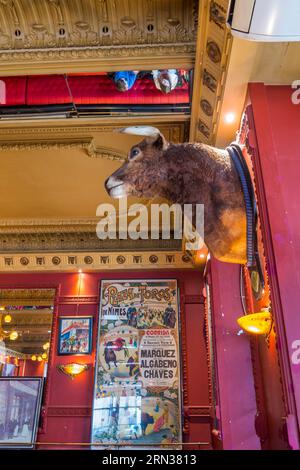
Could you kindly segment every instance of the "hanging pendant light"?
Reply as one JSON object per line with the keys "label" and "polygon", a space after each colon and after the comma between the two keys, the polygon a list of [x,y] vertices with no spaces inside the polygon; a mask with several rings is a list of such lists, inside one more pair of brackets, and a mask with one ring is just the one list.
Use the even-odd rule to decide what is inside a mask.
{"label": "hanging pendant light", "polygon": [[0,340],[4,341],[4,340],[9,338],[12,341],[16,340],[19,336],[19,334],[16,330],[8,331],[3,328],[2,323],[2,319],[4,323],[7,324],[11,323],[12,319],[11,315],[9,314],[4,314],[0,319]]}

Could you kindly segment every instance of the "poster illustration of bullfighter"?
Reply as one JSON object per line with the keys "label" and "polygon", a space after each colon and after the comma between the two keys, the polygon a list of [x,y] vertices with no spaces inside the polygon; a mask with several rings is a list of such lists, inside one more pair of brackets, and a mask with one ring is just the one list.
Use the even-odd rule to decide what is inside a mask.
{"label": "poster illustration of bullfighter", "polygon": [[97,363],[92,424],[92,442],[105,445],[114,444],[145,446],[150,445],[164,448],[181,442],[181,414],[178,315],[178,297],[176,280],[107,280],[102,282],[97,355]]}

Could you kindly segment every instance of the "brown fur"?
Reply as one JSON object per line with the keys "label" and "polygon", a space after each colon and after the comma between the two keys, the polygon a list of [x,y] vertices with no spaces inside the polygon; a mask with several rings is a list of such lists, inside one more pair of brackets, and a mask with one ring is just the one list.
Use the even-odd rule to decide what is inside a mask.
{"label": "brown fur", "polygon": [[[130,150],[128,159],[106,182],[106,189],[114,198],[114,192],[111,186],[112,182],[117,181],[122,191],[122,196],[129,195],[148,198],[159,196],[168,199],[171,203],[188,204],[204,204],[204,239],[211,253],[217,258],[223,261],[239,263],[246,263],[246,220],[244,199],[238,175],[227,151],[218,149],[202,144],[192,144],[188,143],[176,145],[166,143],[163,137],[159,135],[157,139],[148,137]],[[134,148],[138,155],[132,157]]]}

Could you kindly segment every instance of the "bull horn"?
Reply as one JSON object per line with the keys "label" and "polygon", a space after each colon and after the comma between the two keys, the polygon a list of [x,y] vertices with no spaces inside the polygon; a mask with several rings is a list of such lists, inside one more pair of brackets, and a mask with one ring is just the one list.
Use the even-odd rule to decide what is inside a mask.
{"label": "bull horn", "polygon": [[160,132],[157,128],[150,126],[132,126],[124,128],[118,129],[118,132],[123,133],[129,134],[136,135],[151,137],[157,137],[162,134]]}

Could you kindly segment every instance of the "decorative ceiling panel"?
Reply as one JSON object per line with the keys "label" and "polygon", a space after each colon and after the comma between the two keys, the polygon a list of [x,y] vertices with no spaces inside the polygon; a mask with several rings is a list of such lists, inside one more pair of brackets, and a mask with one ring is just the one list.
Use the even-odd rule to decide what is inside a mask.
{"label": "decorative ceiling panel", "polygon": [[200,141],[209,144],[214,145],[219,121],[221,104],[225,87],[227,71],[229,62],[232,41],[232,37],[230,31],[226,25],[226,17],[229,0],[202,0],[199,9],[199,34],[197,40],[192,107],[190,134],[190,141]]}
{"label": "decorative ceiling panel", "polygon": [[5,64],[14,62],[14,69],[17,70],[18,63],[23,63],[25,67],[33,70],[35,64],[41,64],[45,68],[52,64],[56,68],[60,65],[65,66],[67,61],[68,69],[72,68],[72,64],[77,63],[77,69],[93,62],[97,70],[118,67],[123,58],[127,63],[132,57],[132,65],[140,60],[146,65],[148,60],[152,62],[166,56],[166,62],[173,61],[173,65],[178,64],[178,58],[182,57],[182,66],[192,63],[194,57],[197,28],[197,17],[198,1],[194,0],[36,0],[0,0],[0,62],[2,69]]}
{"label": "decorative ceiling panel", "polygon": [[[156,240],[146,239],[133,240],[129,239],[125,240],[115,239],[100,240],[97,236],[96,231],[96,225],[99,220],[93,220],[90,225],[87,224],[82,228],[74,222],[70,222],[69,231],[67,231],[67,226],[61,227],[57,220],[57,227],[53,226],[51,231],[45,227],[43,232],[40,225],[32,225],[31,232],[25,231],[23,227],[19,227],[19,232],[8,232],[4,234],[0,232],[0,254],[19,253],[33,253],[38,252],[42,253],[53,252],[65,252],[70,251],[83,253],[82,252],[100,251],[99,252],[115,251],[119,252],[140,250],[145,252],[152,251],[164,251],[168,250],[173,251],[181,249],[182,244],[181,240],[172,239],[168,240],[158,239]],[[21,261],[22,265],[26,266],[26,256]]]}

